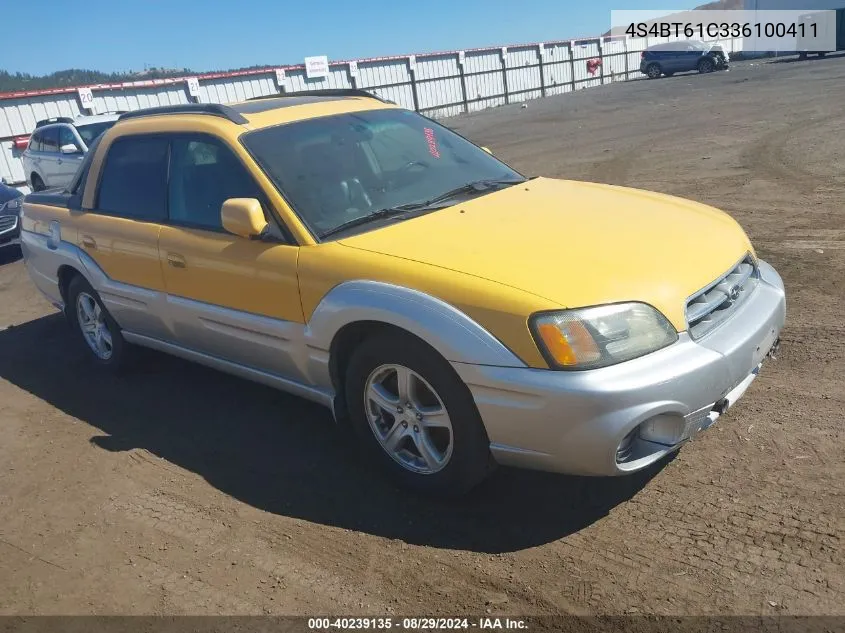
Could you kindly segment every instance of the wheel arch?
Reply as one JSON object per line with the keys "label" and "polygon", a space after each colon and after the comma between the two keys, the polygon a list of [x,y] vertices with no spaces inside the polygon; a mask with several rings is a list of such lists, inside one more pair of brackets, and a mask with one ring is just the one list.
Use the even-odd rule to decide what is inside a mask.
{"label": "wheel arch", "polygon": [[69,264],[61,264],[58,269],[56,274],[58,282],[59,291],[65,307],[67,306],[68,295],[67,295],[70,284],[72,280],[76,275],[85,278],[84,274],[77,268]]}
{"label": "wheel arch", "polygon": [[356,346],[368,337],[378,333],[390,331],[413,337],[431,348],[448,362],[518,367],[526,367],[525,363],[486,329],[463,312],[438,298],[410,288],[379,282],[362,280],[346,282],[335,287],[321,300],[309,319],[305,335],[307,346],[315,350],[311,357],[320,356],[325,359],[324,381],[334,387],[336,394],[340,394],[345,365]]}
{"label": "wheel arch", "polygon": [[344,386],[346,378],[346,371],[350,360],[355,350],[368,339],[383,335],[392,334],[399,337],[405,337],[425,346],[442,357],[441,353],[426,341],[410,331],[383,321],[364,320],[351,322],[344,325],[334,336],[329,347],[329,373],[336,396],[336,412],[345,412]]}

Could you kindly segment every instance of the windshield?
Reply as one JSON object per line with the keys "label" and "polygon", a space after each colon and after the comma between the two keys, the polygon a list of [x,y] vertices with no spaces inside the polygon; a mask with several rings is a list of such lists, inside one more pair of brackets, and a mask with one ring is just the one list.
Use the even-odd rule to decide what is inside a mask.
{"label": "windshield", "polygon": [[[485,180],[524,180],[522,176],[486,152],[444,127],[409,111],[397,109],[387,109],[329,116],[272,127],[244,134],[242,142],[313,233],[322,235],[341,225],[380,210],[421,203],[473,182]],[[468,190],[464,195],[482,195],[485,191]],[[369,224],[357,230],[366,230],[374,225]]]}
{"label": "windshield", "polygon": [[104,121],[106,122],[101,122],[84,125],[77,125],[76,128],[85,145],[90,148],[93,141],[109,128],[113,126],[116,121]]}

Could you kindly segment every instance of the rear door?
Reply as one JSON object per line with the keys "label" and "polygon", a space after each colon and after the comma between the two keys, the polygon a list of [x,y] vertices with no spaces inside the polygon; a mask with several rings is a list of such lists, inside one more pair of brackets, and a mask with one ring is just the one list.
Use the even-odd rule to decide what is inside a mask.
{"label": "rear door", "polygon": [[31,136],[28,146],[23,155],[23,160],[27,181],[31,182],[31,177],[33,173],[40,173],[41,155],[41,131],[36,129]]}
{"label": "rear door", "polygon": [[59,182],[60,178],[58,171],[59,165],[58,160],[61,155],[59,152],[59,126],[53,126],[43,127],[40,135],[41,139],[41,151],[39,154],[39,171],[44,180],[44,184],[48,187],[61,186]]}
{"label": "rear door", "polygon": [[[84,204],[90,206],[77,213],[73,219],[78,231],[78,245],[93,262],[92,277],[104,303],[124,330],[158,338],[165,337],[168,331],[164,311],[164,282],[158,255],[158,239],[167,211],[167,177],[169,146],[167,138],[162,136],[124,136],[117,139],[107,148],[97,180],[86,185]],[[92,163],[92,173],[97,173],[97,165]],[[93,195],[87,190],[94,186]]]}

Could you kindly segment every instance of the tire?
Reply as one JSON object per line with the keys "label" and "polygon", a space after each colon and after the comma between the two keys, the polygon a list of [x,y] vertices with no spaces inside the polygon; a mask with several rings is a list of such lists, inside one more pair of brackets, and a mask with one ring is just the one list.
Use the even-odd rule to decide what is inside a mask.
{"label": "tire", "polygon": [[649,79],[656,79],[660,77],[662,73],[661,67],[658,63],[654,62],[649,64],[646,68],[646,74]]}
{"label": "tire", "polygon": [[42,179],[37,174],[33,174],[31,178],[31,182],[33,191],[37,192],[45,190],[46,188]]}
{"label": "tire", "polygon": [[[494,465],[489,448],[489,440],[471,394],[447,361],[425,344],[409,335],[389,333],[365,339],[353,353],[346,370],[345,392],[351,424],[367,456],[380,466],[393,481],[418,492],[443,497],[461,496],[479,484],[489,473]],[[399,376],[404,376],[410,388],[399,388]]]}
{"label": "tire", "polygon": [[99,296],[87,280],[77,274],[70,282],[67,293],[66,316],[88,358],[97,366],[112,372],[117,372],[124,367],[129,353],[129,346],[124,339],[118,325],[107,311]]}
{"label": "tire", "polygon": [[697,68],[699,73],[703,74],[710,73],[714,71],[716,66],[714,60],[708,57],[705,57],[698,62]]}

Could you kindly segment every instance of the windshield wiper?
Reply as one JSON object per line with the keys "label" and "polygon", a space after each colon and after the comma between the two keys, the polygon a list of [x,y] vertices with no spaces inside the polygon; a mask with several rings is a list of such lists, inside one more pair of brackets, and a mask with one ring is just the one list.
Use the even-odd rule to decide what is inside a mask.
{"label": "windshield wiper", "polygon": [[317,236],[321,239],[345,230],[372,222],[404,214],[409,212],[429,209],[433,206],[462,194],[486,192],[496,188],[517,184],[525,181],[513,179],[487,179],[470,182],[425,201],[405,204],[382,209],[363,216],[356,217],[324,231]]}
{"label": "windshield wiper", "polygon": [[327,230],[317,235],[321,239],[339,232],[375,221],[392,217],[397,216],[417,208],[418,204],[409,204],[386,208],[361,216],[351,219]]}
{"label": "windshield wiper", "polygon": [[483,179],[470,182],[439,195],[425,202],[420,204],[419,208],[424,208],[453,198],[462,194],[481,193],[489,191],[500,187],[518,184],[525,181],[514,179]]}

